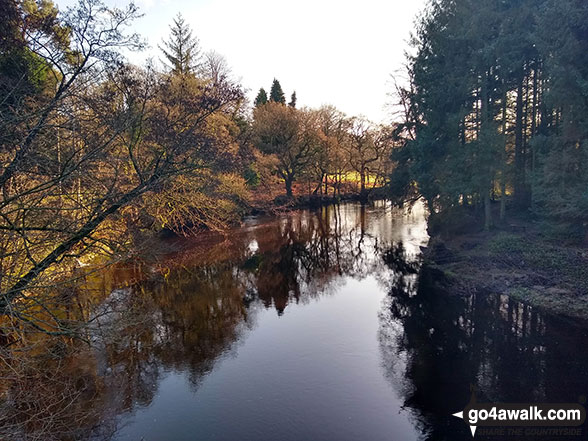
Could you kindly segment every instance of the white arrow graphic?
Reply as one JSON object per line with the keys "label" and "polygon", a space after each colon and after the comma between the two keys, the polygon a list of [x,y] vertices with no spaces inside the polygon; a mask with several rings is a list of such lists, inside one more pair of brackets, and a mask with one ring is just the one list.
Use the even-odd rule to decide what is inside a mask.
{"label": "white arrow graphic", "polygon": [[[461,412],[454,413],[453,416],[460,418],[465,421],[463,415],[463,411],[459,411]],[[475,435],[476,429],[477,431],[477,426],[470,426],[470,429],[472,433],[473,438]]]}

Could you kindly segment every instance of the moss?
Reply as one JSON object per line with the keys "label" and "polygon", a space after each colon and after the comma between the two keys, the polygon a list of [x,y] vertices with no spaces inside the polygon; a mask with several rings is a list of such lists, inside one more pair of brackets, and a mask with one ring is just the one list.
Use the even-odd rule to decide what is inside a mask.
{"label": "moss", "polygon": [[506,292],[506,293],[514,299],[527,303],[542,310],[570,317],[582,319],[588,319],[588,298],[580,298],[571,291],[559,290],[555,292],[552,290],[541,287],[530,288],[522,287],[516,287]]}
{"label": "moss", "polygon": [[519,235],[503,232],[499,232],[488,241],[488,248],[493,254],[514,253],[523,253],[528,246],[528,241]]}
{"label": "moss", "polygon": [[[450,285],[449,291],[466,294],[473,291],[505,294],[543,310],[570,317],[588,319],[588,251],[582,248],[549,241],[542,236],[531,231],[513,232],[498,231],[493,234],[466,234],[444,240],[443,245],[453,257],[450,262],[435,259],[436,255],[431,246],[430,258],[434,261],[436,267],[445,274]],[[437,236],[434,241],[441,241]]]}
{"label": "moss", "polygon": [[488,241],[489,255],[494,258],[509,261],[519,267],[525,267],[531,270],[538,270],[546,272],[555,282],[562,281],[577,284],[579,288],[588,291],[588,269],[582,251],[577,248],[563,246],[548,242],[540,237],[527,236],[508,233],[499,233]]}

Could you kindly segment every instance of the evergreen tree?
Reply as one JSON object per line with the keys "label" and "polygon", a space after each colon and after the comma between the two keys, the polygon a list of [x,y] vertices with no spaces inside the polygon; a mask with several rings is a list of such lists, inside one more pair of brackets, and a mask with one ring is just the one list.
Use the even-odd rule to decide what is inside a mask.
{"label": "evergreen tree", "polygon": [[278,80],[274,78],[270,92],[270,99],[268,99],[272,102],[275,102],[283,104],[286,104],[286,101],[284,93],[280,84]]}
{"label": "evergreen tree", "polygon": [[0,14],[3,18],[0,22],[0,52],[8,51],[13,49],[18,45],[22,44],[22,34],[18,32],[20,16],[17,2],[14,0],[4,0],[0,2]]}
{"label": "evergreen tree", "polygon": [[582,0],[434,0],[419,24],[414,40],[416,52],[408,59],[410,86],[399,93],[407,119],[396,131],[404,145],[393,154],[397,164],[391,190],[396,195],[418,190],[434,213],[459,206],[470,206],[484,215],[486,230],[492,226],[491,200],[500,197],[500,220],[505,219],[506,199],[512,199],[512,206],[520,210],[530,210],[538,219],[565,231],[588,237],[588,174],[585,169],[588,159],[587,139],[588,89],[588,8]]}
{"label": "evergreen tree", "polygon": [[255,99],[254,104],[255,107],[258,107],[267,103],[268,99],[267,94],[264,88],[260,88],[260,89]]}
{"label": "evergreen tree", "polygon": [[291,96],[290,102],[288,104],[290,107],[295,108],[296,108],[297,99],[296,92],[294,91]]}
{"label": "evergreen tree", "polygon": [[542,108],[537,134],[530,144],[536,156],[529,159],[536,185],[533,193],[534,209],[560,231],[588,240],[588,123],[588,6],[584,0],[547,0],[542,8],[536,33],[540,52],[543,56],[543,76],[547,78],[541,91],[539,103]]}
{"label": "evergreen tree", "polygon": [[184,75],[196,73],[200,66],[201,62],[201,51],[198,39],[192,35],[192,31],[179,12],[170,27],[171,33],[168,40],[163,42],[163,47],[159,46],[166,60],[165,62],[174,74]]}

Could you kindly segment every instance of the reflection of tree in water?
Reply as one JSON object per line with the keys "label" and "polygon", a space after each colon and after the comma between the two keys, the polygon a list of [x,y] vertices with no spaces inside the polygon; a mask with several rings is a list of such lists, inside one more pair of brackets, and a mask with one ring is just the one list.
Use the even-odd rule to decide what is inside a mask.
{"label": "reflection of tree in water", "polygon": [[193,383],[198,383],[201,376],[210,371],[215,359],[228,350],[234,342],[238,340],[242,332],[251,322],[251,310],[247,310],[243,301],[244,287],[240,282],[239,271],[228,265],[221,264],[206,267],[190,269],[171,273],[164,284],[147,287],[152,293],[160,321],[156,329],[157,334],[154,354],[165,366],[180,370],[189,369]]}
{"label": "reflection of tree in water", "polygon": [[254,276],[253,291],[266,307],[274,306],[279,314],[283,313],[289,302],[306,302],[319,295],[332,291],[348,277],[362,279],[369,275],[379,276],[389,271],[380,257],[381,253],[388,252],[393,241],[386,238],[374,225],[370,225],[366,207],[357,205],[351,211],[348,206],[343,214],[339,206],[325,207],[317,212],[302,211],[293,213],[284,220],[269,225],[252,235],[258,246],[258,252],[247,261],[245,266]]}
{"label": "reflection of tree in water", "polygon": [[[248,328],[254,326],[256,312],[261,308],[274,308],[281,315],[291,303],[308,302],[321,295],[332,293],[350,277],[359,279],[372,275],[383,283],[390,283],[392,273],[411,267],[405,260],[402,268],[394,268],[397,254],[406,254],[402,244],[391,234],[390,213],[381,218],[364,206],[348,205],[341,207],[328,207],[315,212],[299,210],[281,218],[246,225],[224,238],[213,237],[190,245],[190,249],[172,256],[165,262],[156,261],[105,272],[89,281],[87,299],[80,303],[83,316],[88,317],[95,308],[96,299],[109,298],[101,303],[114,311],[100,320],[101,326],[96,330],[94,350],[78,354],[75,364],[86,364],[95,392],[84,404],[94,412],[85,427],[96,427],[100,432],[84,431],[107,440],[116,430],[116,415],[151,403],[166,369],[187,372],[194,387],[198,387],[203,377],[212,370],[216,362],[234,349]],[[79,430],[73,438],[82,439]],[[112,290],[123,286],[129,287],[121,290]]]}
{"label": "reflection of tree in water", "polygon": [[[0,416],[0,439],[39,439],[48,440],[85,439],[108,440],[116,433],[117,415],[151,403],[166,369],[172,369],[187,372],[189,378],[196,388],[203,376],[211,370],[216,360],[231,350],[246,328],[253,325],[256,306],[245,307],[239,273],[229,263],[203,267],[187,268],[170,271],[163,281],[156,279],[142,282],[131,289],[114,290],[107,300],[111,313],[101,319],[101,326],[94,330],[93,349],[76,352],[72,355],[58,356],[38,360],[30,366],[23,366],[22,382],[16,385],[22,393],[16,397],[20,401],[4,408],[0,399],[0,411],[7,411]],[[7,379],[0,368],[0,378]]]}
{"label": "reflection of tree in water", "polygon": [[121,407],[131,409],[134,403],[146,404],[152,399],[162,368],[188,371],[193,384],[197,386],[205,374],[211,371],[216,361],[234,347],[246,329],[254,324],[254,313],[259,307],[274,308],[281,315],[290,302],[307,302],[321,294],[330,293],[348,277],[362,278],[372,274],[386,282],[389,270],[386,263],[396,252],[404,253],[402,245],[395,245],[370,225],[366,208],[359,206],[344,213],[333,207],[315,212],[306,211],[294,212],[285,217],[239,230],[224,241],[190,256],[168,271],[158,271],[166,277],[156,277],[135,286],[131,298],[139,298],[145,321],[120,331],[123,338],[109,340],[107,344],[108,363],[120,381],[129,383],[116,385],[127,397]]}
{"label": "reflection of tree in water", "polygon": [[[381,315],[379,336],[383,363],[387,375],[397,392],[404,398],[405,406],[411,412],[415,425],[427,440],[444,440],[471,439],[471,435],[462,421],[449,415],[464,408],[470,398],[470,384],[474,387],[479,402],[575,402],[588,388],[588,380],[585,375],[585,368],[588,364],[588,354],[577,350],[586,342],[586,331],[582,329],[541,314],[532,308],[502,296],[479,294],[464,298],[432,288],[429,274],[420,274],[417,289],[409,270],[406,277],[397,277],[390,291],[389,300]],[[397,270],[405,264],[395,260],[391,263]]]}

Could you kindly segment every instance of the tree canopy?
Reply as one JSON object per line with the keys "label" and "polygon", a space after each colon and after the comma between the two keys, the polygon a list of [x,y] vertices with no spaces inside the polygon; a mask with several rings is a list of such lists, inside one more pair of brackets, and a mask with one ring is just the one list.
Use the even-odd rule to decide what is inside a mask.
{"label": "tree canopy", "polygon": [[254,107],[258,107],[268,102],[268,97],[266,92],[264,88],[260,88],[260,89],[254,101]]}
{"label": "tree canopy", "polygon": [[440,211],[457,206],[484,207],[485,227],[490,228],[497,220],[492,217],[493,200],[500,200],[500,221],[505,219],[507,207],[531,212],[543,219],[564,225],[581,235],[586,235],[588,174],[585,170],[588,127],[585,116],[588,110],[588,91],[585,86],[588,76],[588,7],[580,0],[512,0],[501,2],[490,0],[442,0],[431,2],[419,23],[413,39],[415,51],[408,59],[409,86],[397,90],[405,117],[396,134],[403,141],[403,148],[395,150],[394,158],[398,165],[393,181],[392,193],[408,195],[416,190],[427,202],[432,211]]}
{"label": "tree canopy", "polygon": [[270,91],[270,95],[269,100],[272,102],[280,103],[282,104],[286,104],[286,101],[284,93],[280,84],[278,80],[274,78]]}

